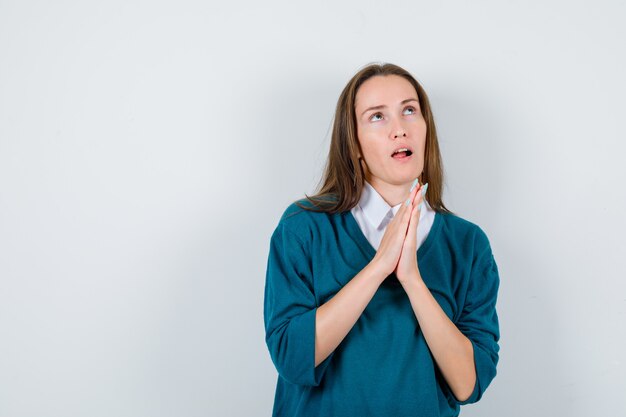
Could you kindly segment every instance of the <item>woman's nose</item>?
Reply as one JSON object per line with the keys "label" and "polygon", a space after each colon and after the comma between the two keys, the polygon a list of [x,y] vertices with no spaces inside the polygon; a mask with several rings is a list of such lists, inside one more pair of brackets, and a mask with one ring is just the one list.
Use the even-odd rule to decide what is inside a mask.
{"label": "woman's nose", "polygon": [[406,133],[404,129],[400,128],[397,128],[394,133],[393,135],[394,139],[396,139],[402,137],[406,137]]}
{"label": "woman's nose", "polygon": [[402,124],[402,120],[395,119],[391,125],[392,138],[395,139],[406,137],[406,129],[404,128]]}

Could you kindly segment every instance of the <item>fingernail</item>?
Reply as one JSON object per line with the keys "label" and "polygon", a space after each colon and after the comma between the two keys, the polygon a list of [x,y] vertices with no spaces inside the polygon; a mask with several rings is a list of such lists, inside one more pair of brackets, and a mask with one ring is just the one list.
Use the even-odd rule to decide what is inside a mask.
{"label": "fingernail", "polygon": [[416,178],[413,182],[411,188],[410,187],[410,192],[412,192],[414,188],[415,188],[418,183],[418,178]]}
{"label": "fingernail", "polygon": [[422,188],[422,196],[425,196],[426,194],[427,189],[428,187],[428,183],[426,183]]}
{"label": "fingernail", "polygon": [[410,197],[408,198],[407,199],[405,203],[406,206],[408,207],[410,203]]}

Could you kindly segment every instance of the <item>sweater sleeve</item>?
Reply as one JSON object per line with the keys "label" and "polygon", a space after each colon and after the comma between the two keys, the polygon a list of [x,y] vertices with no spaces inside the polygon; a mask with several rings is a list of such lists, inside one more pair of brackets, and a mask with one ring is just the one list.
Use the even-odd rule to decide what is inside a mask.
{"label": "sweater sleeve", "polygon": [[478,402],[496,374],[496,368],[499,357],[499,324],[496,309],[497,296],[499,285],[499,275],[497,265],[489,244],[471,274],[464,306],[461,314],[456,324],[460,331],[472,342],[476,374],[476,382],[472,393],[469,398],[463,401],[454,400],[460,405]]}
{"label": "sweater sleeve", "polygon": [[317,305],[313,289],[313,282],[309,256],[300,240],[280,222],[271,237],[266,276],[264,303],[264,318],[267,344],[271,358],[280,376],[290,383],[307,386],[316,386],[320,384],[325,370],[331,360],[332,354],[315,368],[315,330]]}

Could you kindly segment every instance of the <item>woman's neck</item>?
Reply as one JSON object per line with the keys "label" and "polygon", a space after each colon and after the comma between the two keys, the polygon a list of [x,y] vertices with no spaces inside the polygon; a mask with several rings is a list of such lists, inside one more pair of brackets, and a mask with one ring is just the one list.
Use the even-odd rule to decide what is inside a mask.
{"label": "woman's neck", "polygon": [[405,201],[408,195],[411,183],[396,185],[380,182],[373,181],[367,180],[370,184],[391,207],[393,207]]}

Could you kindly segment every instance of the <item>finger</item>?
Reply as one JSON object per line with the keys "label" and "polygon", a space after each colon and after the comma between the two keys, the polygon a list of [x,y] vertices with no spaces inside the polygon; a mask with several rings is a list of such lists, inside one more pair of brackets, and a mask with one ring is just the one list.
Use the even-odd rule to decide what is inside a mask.
{"label": "finger", "polygon": [[415,204],[415,200],[416,196],[422,192],[423,186],[422,184],[417,183],[417,185],[411,192],[409,196],[409,199],[411,203],[410,206],[412,207],[413,204]]}
{"label": "finger", "polygon": [[418,203],[419,195],[422,195],[423,185],[420,184],[420,185],[415,188],[412,192],[409,198],[411,203],[410,204],[411,211],[414,206]]}
{"label": "finger", "polygon": [[420,187],[415,186],[413,190],[410,191],[407,199],[402,203],[400,208],[396,214],[395,214],[390,223],[394,222],[395,223],[398,218],[401,220],[408,221],[407,211],[410,213],[412,206],[412,202],[417,192]]}
{"label": "finger", "polygon": [[413,208],[412,213],[412,218],[418,217],[416,218],[419,220],[420,213],[423,208],[423,196],[420,195],[417,200]]}
{"label": "finger", "polygon": [[415,198],[414,205],[418,207],[418,210],[421,210],[423,208],[423,204],[425,189],[423,185],[420,189],[419,193],[417,194]]}
{"label": "finger", "polygon": [[419,206],[420,211],[424,209],[424,196],[426,195],[426,191],[428,188],[428,183],[427,183],[420,185],[419,196],[417,196],[417,194],[415,199],[414,204]]}
{"label": "finger", "polygon": [[[405,213],[403,213],[402,220],[407,223],[410,221],[411,214],[413,210],[415,204],[415,200],[416,196],[420,193],[421,187],[421,185],[418,185],[411,191],[405,203],[406,209]],[[406,202],[408,202],[407,206]]]}
{"label": "finger", "polygon": [[411,210],[411,214],[410,221],[407,233],[408,233],[408,239],[410,239],[410,244],[412,245],[416,239],[416,233],[419,222],[421,209],[423,197],[420,196],[418,200]]}
{"label": "finger", "polygon": [[418,193],[422,190],[422,185],[417,182],[415,187],[410,191],[407,199],[402,203],[400,208],[396,214],[389,223],[390,225],[399,222],[408,224],[410,218],[410,214],[412,210],[414,204],[414,200]]}
{"label": "finger", "polygon": [[412,204],[411,217],[417,216],[419,220],[419,215],[422,209],[423,209],[424,193],[425,189],[421,186],[420,192],[415,196],[415,200],[413,206]]}
{"label": "finger", "polygon": [[419,201],[419,196],[423,194],[424,187],[423,185],[418,183],[418,184],[415,188],[410,194],[409,198],[410,202],[409,206],[411,213],[413,208]]}
{"label": "finger", "polygon": [[413,205],[415,206],[419,206],[422,201],[423,197],[423,193],[424,187],[422,186],[424,185],[420,186],[420,190],[416,194],[414,198]]}

